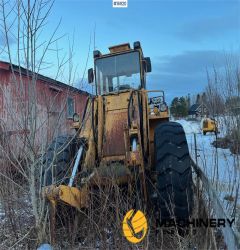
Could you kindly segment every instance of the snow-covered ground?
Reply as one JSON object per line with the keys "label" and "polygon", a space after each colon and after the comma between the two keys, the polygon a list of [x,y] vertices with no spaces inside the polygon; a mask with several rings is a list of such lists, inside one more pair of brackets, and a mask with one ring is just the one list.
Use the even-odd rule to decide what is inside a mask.
{"label": "snow-covered ground", "polygon": [[[189,147],[190,152],[193,160],[196,161],[195,149],[194,134],[196,135],[197,155],[197,162],[198,164],[212,183],[216,190],[222,203],[225,208],[227,213],[231,216],[234,202],[230,202],[226,200],[226,196],[232,196],[235,200],[237,197],[237,206],[240,207],[240,197],[239,193],[236,198],[236,192],[238,188],[240,181],[240,165],[239,161],[240,157],[236,155],[231,154],[230,149],[217,149],[210,144],[215,140],[216,140],[216,136],[212,133],[208,133],[204,136],[201,131],[201,127],[200,122],[194,121],[188,121],[181,119],[183,120],[177,120],[183,127],[185,131]],[[221,137],[225,131],[223,128],[218,135],[218,137]]]}

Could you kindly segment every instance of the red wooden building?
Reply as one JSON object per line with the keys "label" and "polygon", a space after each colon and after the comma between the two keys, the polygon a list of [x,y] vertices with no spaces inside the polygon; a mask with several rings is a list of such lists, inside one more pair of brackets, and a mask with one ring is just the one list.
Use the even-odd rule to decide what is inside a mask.
{"label": "red wooden building", "polygon": [[[21,141],[21,135],[26,135],[33,126],[36,132],[35,138],[36,140],[36,148],[38,148],[49,143],[55,136],[67,134],[71,133],[71,129],[72,117],[75,112],[80,114],[81,118],[89,94],[88,93],[63,83],[44,76],[39,74],[35,74],[21,67],[0,61],[0,133],[2,142],[7,140],[12,142],[12,144],[17,144],[19,139]],[[36,119],[32,119],[32,117],[36,117]]]}

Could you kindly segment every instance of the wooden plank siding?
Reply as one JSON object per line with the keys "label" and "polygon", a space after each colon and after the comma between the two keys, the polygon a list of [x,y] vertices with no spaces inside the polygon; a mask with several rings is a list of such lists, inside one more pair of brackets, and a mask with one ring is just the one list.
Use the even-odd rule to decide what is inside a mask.
{"label": "wooden plank siding", "polygon": [[[29,114],[32,112],[36,112],[36,137],[35,150],[38,151],[40,147],[49,144],[56,135],[64,135],[72,133],[71,125],[72,121],[67,113],[67,102],[68,98],[72,98],[74,105],[74,111],[82,115],[89,94],[83,91],[47,77],[40,75],[37,76],[36,86],[33,86],[31,79],[26,73],[26,69],[22,68],[20,69],[14,65],[14,72],[12,71],[9,63],[0,61],[0,132],[2,140],[6,140],[12,144],[18,145],[17,148],[20,148],[21,141],[21,137],[29,131]],[[33,100],[36,104],[35,109],[29,100]]]}

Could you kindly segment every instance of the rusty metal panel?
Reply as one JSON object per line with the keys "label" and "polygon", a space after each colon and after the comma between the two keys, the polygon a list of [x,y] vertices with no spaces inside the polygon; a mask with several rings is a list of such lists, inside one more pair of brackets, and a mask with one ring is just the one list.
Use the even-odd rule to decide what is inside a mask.
{"label": "rusty metal panel", "polygon": [[103,145],[103,157],[116,156],[125,155],[124,129],[128,124],[128,105],[130,96],[130,92],[128,91],[126,92],[120,93],[112,95],[106,96],[104,98],[105,107],[104,116],[104,124]]}
{"label": "rusty metal panel", "polygon": [[106,108],[104,109],[108,112],[109,111],[116,110],[127,109],[128,107],[129,100],[130,96],[130,92],[124,92],[126,93],[122,93],[115,95],[113,95],[105,96],[106,104]]}
{"label": "rusty metal panel", "polygon": [[122,44],[109,47],[110,53],[114,53],[119,52],[126,51],[130,50],[130,44],[128,43],[124,43],[126,44]]}
{"label": "rusty metal panel", "polygon": [[103,156],[125,155],[125,150],[124,133],[124,129],[127,125],[127,110],[122,110],[124,111],[111,111],[107,112],[105,123],[106,125],[103,141]]}

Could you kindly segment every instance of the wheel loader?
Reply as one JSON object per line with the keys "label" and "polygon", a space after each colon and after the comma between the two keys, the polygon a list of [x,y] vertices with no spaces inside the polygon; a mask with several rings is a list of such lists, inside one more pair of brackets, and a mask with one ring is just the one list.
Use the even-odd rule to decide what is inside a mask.
{"label": "wheel loader", "polygon": [[44,159],[45,167],[43,178],[44,182],[43,193],[51,205],[53,212],[59,202],[78,209],[87,209],[89,205],[90,193],[91,188],[103,186],[110,182],[120,185],[132,185],[136,180],[135,175],[139,175],[137,188],[146,212],[149,206],[155,203],[159,213],[159,220],[171,218],[186,219],[191,215],[193,204],[192,175],[191,164],[188,147],[184,131],[180,124],[169,121],[169,114],[163,90],[147,90],[146,86],[147,74],[151,72],[151,63],[150,58],[144,56],[140,42],[136,41],[131,48],[129,43],[109,47],[109,53],[103,54],[97,50],[93,51],[94,63],[94,68],[88,70],[88,81],[95,84],[96,95],[89,97],[82,117],[74,113],[72,127],[75,132],[75,136],[61,136],[55,139],[49,147]]}
{"label": "wheel loader", "polygon": [[213,118],[207,118],[207,117],[203,119],[202,122],[202,127],[203,135],[206,135],[208,131],[209,132],[214,132],[216,136],[218,132],[218,130],[217,121]]}

